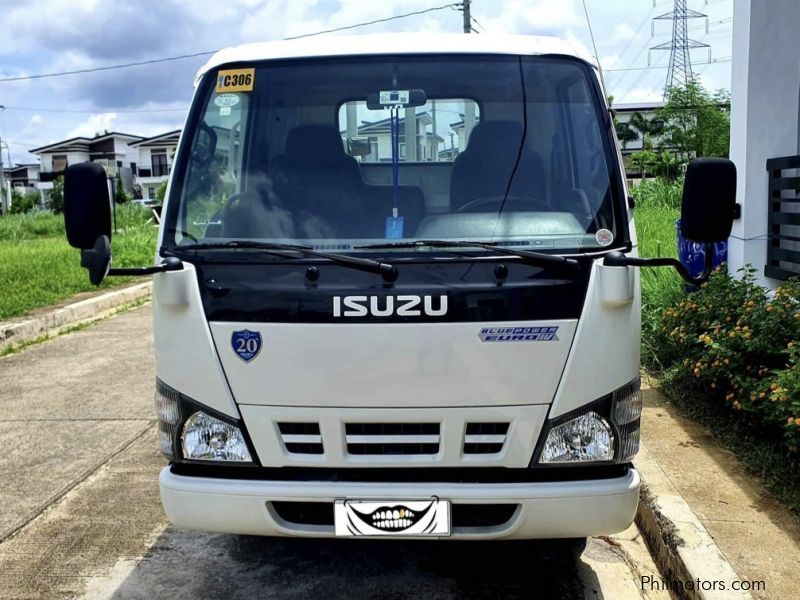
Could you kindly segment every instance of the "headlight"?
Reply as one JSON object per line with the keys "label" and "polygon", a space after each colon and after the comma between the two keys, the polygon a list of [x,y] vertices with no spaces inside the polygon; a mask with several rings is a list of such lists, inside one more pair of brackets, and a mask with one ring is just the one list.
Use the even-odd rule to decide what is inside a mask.
{"label": "headlight", "polygon": [[596,461],[608,461],[614,458],[614,435],[610,425],[601,416],[594,412],[589,412],[550,429],[540,459],[541,463],[554,463]]}
{"label": "headlight", "polygon": [[192,414],[185,422],[181,437],[182,454],[185,459],[196,460],[251,462],[251,458],[241,431],[238,427],[199,411]]}
{"label": "headlight", "polygon": [[158,449],[172,462],[207,461],[253,464],[253,459],[241,424],[235,420],[215,412],[186,397],[157,379],[156,384],[155,405],[158,422]]}
{"label": "headlight", "polygon": [[535,459],[538,464],[560,464],[598,462],[623,464],[631,461],[638,451],[641,413],[640,378],[637,379],[586,406],[549,421],[543,431],[544,440]]}

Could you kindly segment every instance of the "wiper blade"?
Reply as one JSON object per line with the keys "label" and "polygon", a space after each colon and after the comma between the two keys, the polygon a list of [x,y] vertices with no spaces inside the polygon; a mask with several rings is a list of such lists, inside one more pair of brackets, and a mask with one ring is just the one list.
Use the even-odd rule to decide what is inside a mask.
{"label": "wiper blade", "polygon": [[516,249],[500,246],[495,242],[483,242],[448,240],[417,240],[408,242],[395,242],[357,246],[356,249],[380,249],[429,247],[438,248],[474,247],[522,258],[524,263],[535,266],[560,268],[572,271],[577,270],[580,264],[577,260],[560,256],[525,250]]}
{"label": "wiper blade", "polygon": [[179,246],[172,251],[193,250],[253,249],[279,256],[288,257],[287,253],[294,252],[307,256],[311,256],[326,259],[338,265],[352,268],[381,275],[386,282],[396,281],[398,273],[396,267],[389,263],[368,259],[338,254],[334,254],[316,251],[309,246],[294,244],[269,243],[244,240],[234,240],[229,242],[197,243]]}

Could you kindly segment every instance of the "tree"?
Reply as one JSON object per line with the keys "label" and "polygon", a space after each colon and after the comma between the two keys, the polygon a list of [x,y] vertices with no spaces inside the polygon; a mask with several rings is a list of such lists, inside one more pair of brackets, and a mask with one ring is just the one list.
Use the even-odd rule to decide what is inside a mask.
{"label": "tree", "polygon": [[628,143],[635,141],[639,138],[639,134],[630,122],[620,122],[615,117],[614,122],[615,128],[618,139],[624,149]]}
{"label": "tree", "polygon": [[667,103],[657,111],[657,116],[665,123],[662,139],[664,145],[673,149],[679,162],[683,165],[696,157],[709,156],[728,157],[730,141],[730,97],[728,91],[719,91],[711,96],[696,79],[683,86],[677,86],[670,89]]}
{"label": "tree", "polygon": [[648,143],[652,143],[652,138],[661,135],[664,130],[664,121],[658,118],[649,119],[645,117],[638,111],[631,114],[630,121],[631,126],[641,133],[644,148],[648,148]]}
{"label": "tree", "polygon": [[130,199],[127,193],[124,188],[121,176],[118,173],[115,179],[115,195],[114,199],[115,203],[120,204],[126,203]]}
{"label": "tree", "polygon": [[168,182],[164,181],[158,186],[156,193],[156,201],[158,205],[163,205],[165,199]]}
{"label": "tree", "polygon": [[63,196],[63,175],[60,175],[53,180],[53,186],[49,193],[49,207],[54,213],[58,214],[63,212],[64,205]]}

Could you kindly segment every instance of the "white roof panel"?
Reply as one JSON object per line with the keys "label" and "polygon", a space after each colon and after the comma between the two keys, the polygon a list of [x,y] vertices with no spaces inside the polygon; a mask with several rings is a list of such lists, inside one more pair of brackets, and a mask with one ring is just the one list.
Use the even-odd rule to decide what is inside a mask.
{"label": "white roof panel", "polygon": [[596,66],[596,60],[582,48],[562,39],[553,37],[501,34],[382,33],[355,36],[325,35],[293,40],[286,40],[247,44],[224,49],[215,53],[197,73],[195,83],[209,70],[227,63],[294,58],[307,58],[396,54],[500,54],[523,55],[558,54],[578,57]]}

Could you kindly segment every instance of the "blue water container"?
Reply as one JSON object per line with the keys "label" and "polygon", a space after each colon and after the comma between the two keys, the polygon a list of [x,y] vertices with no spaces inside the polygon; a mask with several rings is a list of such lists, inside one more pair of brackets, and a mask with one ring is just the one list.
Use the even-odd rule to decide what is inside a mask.
{"label": "blue water container", "polygon": [[[678,258],[681,263],[693,277],[697,277],[703,273],[705,262],[705,244],[692,241],[683,237],[681,233],[681,221],[679,218],[676,222],[678,253]],[[728,245],[727,241],[719,242],[713,244],[713,256],[712,265],[715,267],[726,261],[728,252]]]}

